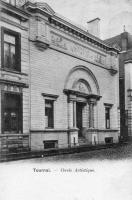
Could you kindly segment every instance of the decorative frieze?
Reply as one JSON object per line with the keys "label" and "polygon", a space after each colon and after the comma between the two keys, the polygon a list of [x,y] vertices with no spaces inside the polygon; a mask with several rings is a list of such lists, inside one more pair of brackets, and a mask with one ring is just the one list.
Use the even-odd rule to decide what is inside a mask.
{"label": "decorative frieze", "polygon": [[69,40],[69,39],[62,37],[62,36],[55,33],[51,31],[51,44],[55,46],[60,48],[68,53],[78,57],[80,57],[87,60],[95,63],[98,64],[105,66],[106,61],[106,57],[103,55],[99,53],[77,43]]}
{"label": "decorative frieze", "polygon": [[22,93],[22,88],[14,85],[10,85],[6,84],[8,85],[4,84],[3,84],[1,88],[2,90],[10,92]]}

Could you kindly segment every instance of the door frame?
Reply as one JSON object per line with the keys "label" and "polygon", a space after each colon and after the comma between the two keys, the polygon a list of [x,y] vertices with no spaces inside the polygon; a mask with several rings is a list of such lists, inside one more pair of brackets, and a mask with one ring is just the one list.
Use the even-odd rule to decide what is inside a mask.
{"label": "door frame", "polygon": [[[83,108],[86,104],[86,102],[77,101],[76,104],[76,127],[78,128],[79,130],[80,131],[78,132],[82,131],[83,125]],[[82,115],[81,119],[82,121],[82,125],[81,130],[80,128],[79,129],[77,125],[77,104],[81,104],[82,114],[80,115]],[[83,136],[81,133],[81,136],[79,136],[80,134],[79,132],[79,135],[77,136],[80,137]]]}
{"label": "door frame", "polygon": [[[10,91],[6,91],[2,90],[1,93],[1,133],[4,134],[4,117],[5,103],[5,95],[8,94],[15,95],[19,97],[20,99],[20,103],[21,101],[19,108],[19,112],[20,114],[18,122],[19,129],[21,132],[22,134],[23,132],[23,97],[22,93],[19,93]],[[19,134],[18,132],[17,134]]]}

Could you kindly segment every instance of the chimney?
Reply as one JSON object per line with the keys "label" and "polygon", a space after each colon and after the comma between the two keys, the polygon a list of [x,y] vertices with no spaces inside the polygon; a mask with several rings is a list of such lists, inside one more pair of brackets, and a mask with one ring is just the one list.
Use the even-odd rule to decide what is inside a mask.
{"label": "chimney", "polygon": [[100,36],[100,18],[96,18],[87,22],[88,26],[88,32],[93,35],[99,38]]}
{"label": "chimney", "polygon": [[126,51],[128,48],[128,34],[125,30],[122,34],[121,32],[121,45],[122,51]]}

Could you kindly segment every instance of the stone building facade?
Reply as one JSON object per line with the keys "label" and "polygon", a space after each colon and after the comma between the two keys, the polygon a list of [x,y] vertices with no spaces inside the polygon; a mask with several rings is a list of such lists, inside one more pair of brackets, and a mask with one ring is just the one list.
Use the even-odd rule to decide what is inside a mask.
{"label": "stone building facade", "polygon": [[[11,127],[6,133],[6,129],[1,128],[1,137],[5,135],[23,136],[24,134],[30,136],[30,141],[29,145],[32,150],[43,150],[49,148],[64,148],[86,144],[96,145],[94,144],[117,143],[119,138],[119,116],[118,77],[118,49],[108,45],[103,41],[91,34],[86,30],[78,26],[56,13],[50,6],[45,3],[37,3],[27,2],[21,7],[13,6],[2,2],[2,12],[1,35],[4,29],[7,34],[9,30],[14,32],[10,34],[15,36],[19,34],[19,47],[20,53],[16,60],[19,70],[14,69],[10,71],[4,62],[6,59],[5,54],[1,56],[1,95],[6,92],[16,94],[23,97],[16,101],[13,109],[17,111],[17,103],[23,106],[18,106],[22,110],[18,112],[19,120],[15,120],[15,125],[20,120],[15,131]],[[1,97],[2,118],[1,123],[2,127],[6,126],[6,109],[7,99],[4,100],[5,107],[3,108],[3,97]],[[13,96],[9,95],[9,101],[13,101]],[[9,111],[11,116],[12,109],[9,105]],[[1,36],[1,47],[3,42],[3,36]],[[9,60],[11,56],[9,52]],[[9,120],[13,120],[10,116]],[[15,53],[18,52],[16,48]],[[16,43],[18,42],[16,38]]]}
{"label": "stone building facade", "polygon": [[12,5],[13,2],[7,3],[4,1],[0,1],[0,59],[0,113],[1,111],[0,118],[0,148],[3,154],[9,151],[13,153],[14,151],[19,150],[25,149],[25,150],[29,149],[29,134],[30,120],[29,99],[30,95],[29,90],[29,54],[28,35],[29,25],[28,20],[30,15],[23,10],[16,7],[15,4]]}
{"label": "stone building facade", "polygon": [[120,34],[106,40],[107,44],[111,45],[112,46],[116,46],[118,45],[120,49],[119,60],[119,84],[120,102],[120,121],[121,127],[120,125],[121,131],[121,137],[123,140],[127,140],[132,137],[132,81],[131,83],[132,77],[132,69],[131,71],[132,63],[132,35],[129,33],[125,31],[124,32]]}

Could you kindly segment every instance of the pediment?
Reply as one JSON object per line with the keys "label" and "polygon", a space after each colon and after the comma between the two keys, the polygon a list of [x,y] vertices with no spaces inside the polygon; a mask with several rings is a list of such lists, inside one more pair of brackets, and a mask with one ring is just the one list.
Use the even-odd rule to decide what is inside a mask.
{"label": "pediment", "polygon": [[41,8],[44,12],[51,14],[49,15],[54,15],[55,12],[54,11],[50,6],[46,3],[37,2],[36,5],[37,8]]}

